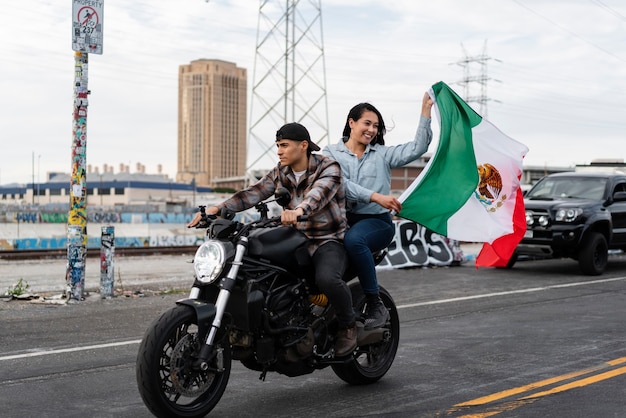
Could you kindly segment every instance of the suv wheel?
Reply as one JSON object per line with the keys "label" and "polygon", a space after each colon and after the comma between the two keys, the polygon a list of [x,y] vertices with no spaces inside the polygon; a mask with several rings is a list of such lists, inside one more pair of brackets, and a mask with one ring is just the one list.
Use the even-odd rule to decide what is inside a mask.
{"label": "suv wheel", "polygon": [[596,232],[592,232],[586,237],[578,254],[578,258],[579,266],[583,273],[587,275],[599,275],[603,273],[606,267],[608,260],[608,246],[604,235]]}
{"label": "suv wheel", "polygon": [[518,259],[518,253],[515,251],[511,256],[505,267],[507,269],[512,269]]}

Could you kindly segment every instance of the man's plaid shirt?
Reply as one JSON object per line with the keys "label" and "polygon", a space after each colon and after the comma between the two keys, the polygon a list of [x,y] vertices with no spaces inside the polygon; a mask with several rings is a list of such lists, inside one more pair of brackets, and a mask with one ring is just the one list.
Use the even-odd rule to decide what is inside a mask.
{"label": "man's plaid shirt", "polygon": [[319,154],[310,154],[307,172],[301,177],[297,185],[294,174],[290,167],[282,167],[280,163],[256,183],[248,188],[236,193],[230,198],[218,205],[220,209],[225,207],[232,211],[239,212],[252,207],[258,203],[274,195],[277,188],[282,187],[286,188],[291,194],[291,200],[286,209],[293,209],[302,208],[309,220],[297,223],[297,228],[312,240],[311,254],[322,244],[329,240],[343,240],[347,227],[345,208],[345,192],[340,165],[334,160]]}

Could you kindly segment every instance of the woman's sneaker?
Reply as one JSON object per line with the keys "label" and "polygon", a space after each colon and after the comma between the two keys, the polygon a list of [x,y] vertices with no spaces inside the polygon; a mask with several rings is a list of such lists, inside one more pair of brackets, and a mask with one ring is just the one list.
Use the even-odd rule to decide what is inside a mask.
{"label": "woman's sneaker", "polygon": [[387,323],[390,319],[389,312],[382,301],[378,295],[374,297],[368,295],[367,307],[363,318],[364,320],[364,329],[369,330],[381,327]]}

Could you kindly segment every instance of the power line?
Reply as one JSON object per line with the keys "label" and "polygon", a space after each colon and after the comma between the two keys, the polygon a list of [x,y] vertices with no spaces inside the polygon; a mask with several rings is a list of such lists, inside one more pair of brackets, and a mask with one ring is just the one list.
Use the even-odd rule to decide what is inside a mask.
{"label": "power line", "polygon": [[589,0],[593,3],[594,3],[600,7],[605,9],[610,13],[617,17],[621,20],[626,21],[626,16],[623,15],[601,1],[599,0]]}
{"label": "power line", "polygon": [[626,59],[622,58],[610,51],[600,46],[563,26],[545,16],[544,16],[522,3],[518,0],[512,0],[517,4],[522,7],[539,17],[545,20],[554,26],[581,40],[586,43],[603,52],[623,62],[626,62]]}

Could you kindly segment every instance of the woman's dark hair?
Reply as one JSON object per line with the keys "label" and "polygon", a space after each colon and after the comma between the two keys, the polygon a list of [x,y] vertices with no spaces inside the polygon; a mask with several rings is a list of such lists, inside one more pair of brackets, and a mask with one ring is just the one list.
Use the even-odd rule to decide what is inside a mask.
{"label": "woman's dark hair", "polygon": [[355,105],[349,112],[343,132],[344,141],[345,139],[346,141],[350,134],[351,130],[349,124],[350,119],[357,121],[360,119],[365,111],[369,111],[373,112],[377,115],[378,119],[378,131],[376,137],[371,141],[371,145],[377,144],[384,145],[384,136],[386,132],[385,124],[381,114],[374,106],[366,102]]}

